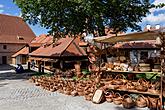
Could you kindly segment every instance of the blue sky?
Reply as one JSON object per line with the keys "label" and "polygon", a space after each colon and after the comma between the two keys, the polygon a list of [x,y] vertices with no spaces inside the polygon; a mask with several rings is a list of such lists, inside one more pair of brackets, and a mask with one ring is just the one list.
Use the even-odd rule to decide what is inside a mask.
{"label": "blue sky", "polygon": [[[150,10],[151,14],[147,15],[147,17],[143,18],[143,22],[138,24],[142,27],[143,30],[144,26],[147,26],[145,25],[149,24],[152,26],[156,26],[154,25],[160,24],[162,27],[165,26],[165,7],[164,7],[160,9],[152,9]],[[12,2],[14,0],[0,0],[0,13],[3,14],[11,15],[16,16],[20,16],[20,12],[21,13],[19,8]],[[46,34],[47,32],[47,30],[43,28],[39,25],[34,25],[36,26],[31,25],[30,26],[34,32],[37,36],[44,33]],[[154,4],[165,3],[165,0],[150,0],[152,4],[153,3]],[[130,32],[129,30],[128,32]]]}

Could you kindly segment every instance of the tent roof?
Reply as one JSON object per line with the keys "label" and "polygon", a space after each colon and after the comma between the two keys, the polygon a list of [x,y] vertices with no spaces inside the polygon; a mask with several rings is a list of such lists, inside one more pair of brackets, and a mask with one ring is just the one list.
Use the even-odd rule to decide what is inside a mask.
{"label": "tent roof", "polygon": [[117,36],[108,36],[98,37],[94,38],[94,41],[98,42],[107,43],[113,43],[111,44],[118,42],[132,41],[143,40],[157,40],[155,39],[159,36],[159,32],[164,31],[165,31],[165,28],[161,28],[161,29],[151,31],[139,32],[132,33],[128,34],[125,34]]}

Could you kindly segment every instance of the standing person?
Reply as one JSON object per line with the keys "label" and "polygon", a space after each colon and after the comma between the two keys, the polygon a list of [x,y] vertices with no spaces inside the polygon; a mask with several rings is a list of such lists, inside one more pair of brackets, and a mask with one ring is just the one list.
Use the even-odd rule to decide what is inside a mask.
{"label": "standing person", "polygon": [[31,63],[31,68],[34,69],[35,67],[35,63],[33,59]]}

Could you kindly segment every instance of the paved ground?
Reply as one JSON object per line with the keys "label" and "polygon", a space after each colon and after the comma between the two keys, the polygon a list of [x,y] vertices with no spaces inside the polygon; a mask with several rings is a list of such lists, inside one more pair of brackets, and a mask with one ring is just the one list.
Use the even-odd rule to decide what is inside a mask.
{"label": "paved ground", "polygon": [[[37,87],[35,86],[26,79],[29,77],[29,73],[19,74],[14,73],[14,70],[11,70],[14,68],[7,69],[3,69],[5,68],[0,66],[0,110],[125,110],[121,107],[123,106],[117,106],[113,104],[104,102],[105,103],[99,104],[94,104],[91,102],[87,101],[82,97],[74,97],[68,96],[55,92],[49,92],[44,90],[39,87]],[[141,110],[143,109],[137,108],[131,109],[133,110]],[[142,110],[148,110],[146,109],[148,108],[144,109]]]}

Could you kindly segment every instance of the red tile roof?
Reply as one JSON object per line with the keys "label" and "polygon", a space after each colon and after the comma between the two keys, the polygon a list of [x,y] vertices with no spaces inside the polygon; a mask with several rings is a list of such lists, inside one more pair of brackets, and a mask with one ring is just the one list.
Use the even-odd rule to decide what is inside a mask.
{"label": "red tile roof", "polygon": [[[22,18],[19,17],[6,15],[0,14],[0,43],[27,43],[31,42],[31,41],[35,36],[35,35],[28,25],[24,22]],[[22,39],[19,39],[20,38]]]}
{"label": "red tile roof", "polygon": [[[30,44],[29,42],[29,46],[32,47],[38,47],[43,46],[41,45],[48,43],[46,44],[51,44],[53,40],[52,41],[53,37],[52,36],[48,36],[44,34],[43,34],[39,36],[34,38]],[[11,56],[14,57],[15,57],[19,55],[28,55],[29,54],[29,50],[28,47],[25,47],[23,48],[17,52],[13,55]]]}
{"label": "red tile roof", "polygon": [[53,36],[48,35],[44,34],[43,34],[39,36],[34,38],[30,44],[29,42],[30,47],[39,47],[43,44],[48,43],[46,44],[51,44],[53,41]]}
{"label": "red tile roof", "polygon": [[25,55],[29,54],[29,47],[24,47],[21,49],[13,55],[11,56],[14,57],[15,57],[19,55]]}
{"label": "red tile roof", "polygon": [[139,48],[140,50],[141,48],[146,49],[157,48],[155,45],[155,40],[146,40],[146,41],[132,42],[128,42],[118,43],[114,45],[115,48],[119,48],[128,49],[134,49],[132,48],[137,49]]}
{"label": "red tile roof", "polygon": [[32,56],[42,56],[53,57],[68,56],[86,56],[86,52],[78,45],[79,41],[78,39],[70,38],[63,38],[59,39],[56,43],[57,44],[52,44],[48,46],[42,46],[36,50],[29,54]]}

